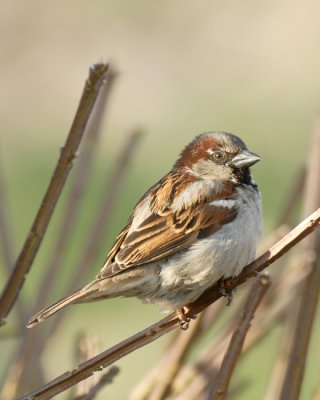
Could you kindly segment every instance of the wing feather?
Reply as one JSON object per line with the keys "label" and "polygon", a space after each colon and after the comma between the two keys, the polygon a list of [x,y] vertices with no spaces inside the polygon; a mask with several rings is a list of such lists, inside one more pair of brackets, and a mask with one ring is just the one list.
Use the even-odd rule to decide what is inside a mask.
{"label": "wing feather", "polygon": [[[125,269],[159,260],[189,247],[199,238],[203,238],[219,229],[222,225],[231,221],[237,216],[237,210],[233,201],[229,202],[234,206],[228,206],[227,200],[233,197],[233,185],[229,184],[219,191],[215,190],[213,184],[210,192],[207,186],[203,194],[200,189],[195,195],[196,200],[188,207],[183,206],[179,209],[174,209],[173,204],[177,197],[177,193],[185,195],[184,190],[192,190],[191,186],[195,179],[183,180],[170,174],[152,188],[143,199],[139,202],[134,211],[131,220],[118,237],[116,242],[109,254],[106,262],[98,276],[101,279],[115,275]],[[146,196],[149,202],[151,212],[132,232],[135,217],[139,214],[139,204],[146,204]],[[226,200],[226,202],[215,202],[215,200]],[[202,187],[198,184],[197,189]]]}

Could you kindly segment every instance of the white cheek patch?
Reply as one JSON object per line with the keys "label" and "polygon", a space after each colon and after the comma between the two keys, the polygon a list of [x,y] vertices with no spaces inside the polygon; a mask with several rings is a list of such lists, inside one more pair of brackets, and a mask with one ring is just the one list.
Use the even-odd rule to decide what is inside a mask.
{"label": "white cheek patch", "polygon": [[208,149],[207,152],[210,156],[211,155],[215,152],[211,149]]}
{"label": "white cheek patch", "polygon": [[230,209],[234,207],[235,205],[235,200],[229,199],[225,199],[227,200],[216,200],[209,203],[211,206],[220,207],[228,208]]}

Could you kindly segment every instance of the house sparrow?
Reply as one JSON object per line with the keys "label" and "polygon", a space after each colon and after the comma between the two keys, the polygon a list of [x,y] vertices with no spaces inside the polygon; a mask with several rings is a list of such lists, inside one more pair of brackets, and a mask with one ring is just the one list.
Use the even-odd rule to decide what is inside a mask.
{"label": "house sparrow", "polygon": [[92,282],[72,294],[41,311],[30,319],[27,326],[33,327],[69,304],[87,302],[120,296],[127,297],[136,296],[144,302],[154,303],[167,312],[176,311],[183,322],[183,307],[194,301],[207,289],[215,284],[218,280],[238,275],[246,264],[254,259],[262,227],[261,204],[260,192],[251,177],[249,167],[260,160],[259,156],[249,151],[243,141],[233,134],[222,132],[209,132],[198,135],[183,151],[170,172],[148,190],[135,207],[127,225],[118,236],[100,272]]}

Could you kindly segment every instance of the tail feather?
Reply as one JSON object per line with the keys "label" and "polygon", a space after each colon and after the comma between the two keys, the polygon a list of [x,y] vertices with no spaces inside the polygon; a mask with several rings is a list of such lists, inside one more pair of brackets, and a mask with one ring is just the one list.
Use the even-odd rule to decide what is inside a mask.
{"label": "tail feather", "polygon": [[45,320],[57,312],[61,309],[73,303],[82,302],[79,300],[84,299],[92,294],[95,290],[94,285],[92,285],[89,289],[88,285],[81,289],[66,297],[59,300],[53,304],[37,313],[37,314],[30,318],[27,324],[27,328],[32,328]]}

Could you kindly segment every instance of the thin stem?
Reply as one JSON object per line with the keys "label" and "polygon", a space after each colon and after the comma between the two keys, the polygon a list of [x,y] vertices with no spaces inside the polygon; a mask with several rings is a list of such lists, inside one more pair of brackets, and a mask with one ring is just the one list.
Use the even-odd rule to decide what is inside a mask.
{"label": "thin stem", "polygon": [[[172,314],[155,324],[111,348],[82,364],[77,368],[70,372],[66,372],[39,389],[21,398],[25,400],[30,399],[47,399],[63,391],[89,376],[98,370],[110,365],[124,356],[153,341],[179,326],[179,318],[174,314]],[[312,232],[320,224],[320,208],[303,221],[283,238],[257,259],[242,270],[238,277],[233,280],[230,285],[232,289],[243,283],[248,279],[268,266],[288,251],[297,243]],[[189,315],[194,315],[199,313],[210,304],[222,297],[220,284],[216,284],[196,301],[189,305]]]}
{"label": "thin stem", "polygon": [[90,69],[89,76],[86,82],[80,102],[72,125],[64,147],[62,149],[59,159],[47,190],[26,240],[11,275],[8,280],[3,291],[0,301],[0,323],[4,325],[4,320],[8,315],[13,306],[26,279],[26,275],[29,271],[40,246],[47,229],[50,220],[67,178],[72,167],[74,159],[84,133],[85,128],[92,109],[100,89],[104,82],[108,68],[107,64],[102,63],[93,65]]}
{"label": "thin stem", "polygon": [[[320,246],[320,234],[319,229],[315,234],[309,237],[306,243],[306,248],[310,256],[309,268],[310,272],[305,280],[300,302],[297,320],[295,326],[292,347],[289,362],[281,392],[280,400],[297,400],[300,395],[311,334],[316,313],[317,306],[320,296],[320,258],[319,254]],[[320,177],[319,173],[320,169],[320,115],[318,115],[315,124],[315,130],[307,176],[306,188],[305,211],[306,213],[320,204]]]}
{"label": "thin stem", "polygon": [[208,400],[224,400],[226,397],[231,377],[238,359],[239,359],[244,341],[251,324],[255,312],[258,306],[270,285],[270,280],[269,276],[265,274],[261,274],[256,279],[249,294],[238,323],[234,331],[227,351],[225,355],[215,383],[214,384],[209,391]]}
{"label": "thin stem", "polygon": [[[157,389],[161,384],[163,388],[166,384],[166,382],[171,385],[170,390],[174,383],[175,376],[179,374],[182,366],[183,361],[188,354],[194,344],[201,336],[213,323],[217,321],[225,306],[222,301],[204,310],[191,325],[187,332],[179,330],[176,330],[170,339],[166,349],[154,367],[144,376],[142,378],[130,393],[129,398],[131,400],[135,400],[148,399]],[[171,370],[171,366],[169,366],[171,376],[171,382],[168,381],[169,378],[164,379],[162,376],[164,370],[167,370],[169,362],[172,352],[175,356],[172,361],[176,365],[176,369]]]}
{"label": "thin stem", "polygon": [[174,344],[173,344],[163,360],[163,368],[160,374],[159,372],[156,380],[153,384],[153,389],[146,399],[151,400],[160,400],[165,398],[170,389],[171,385],[190,349],[198,335],[203,314],[201,314],[191,325],[187,332],[181,332]]}

